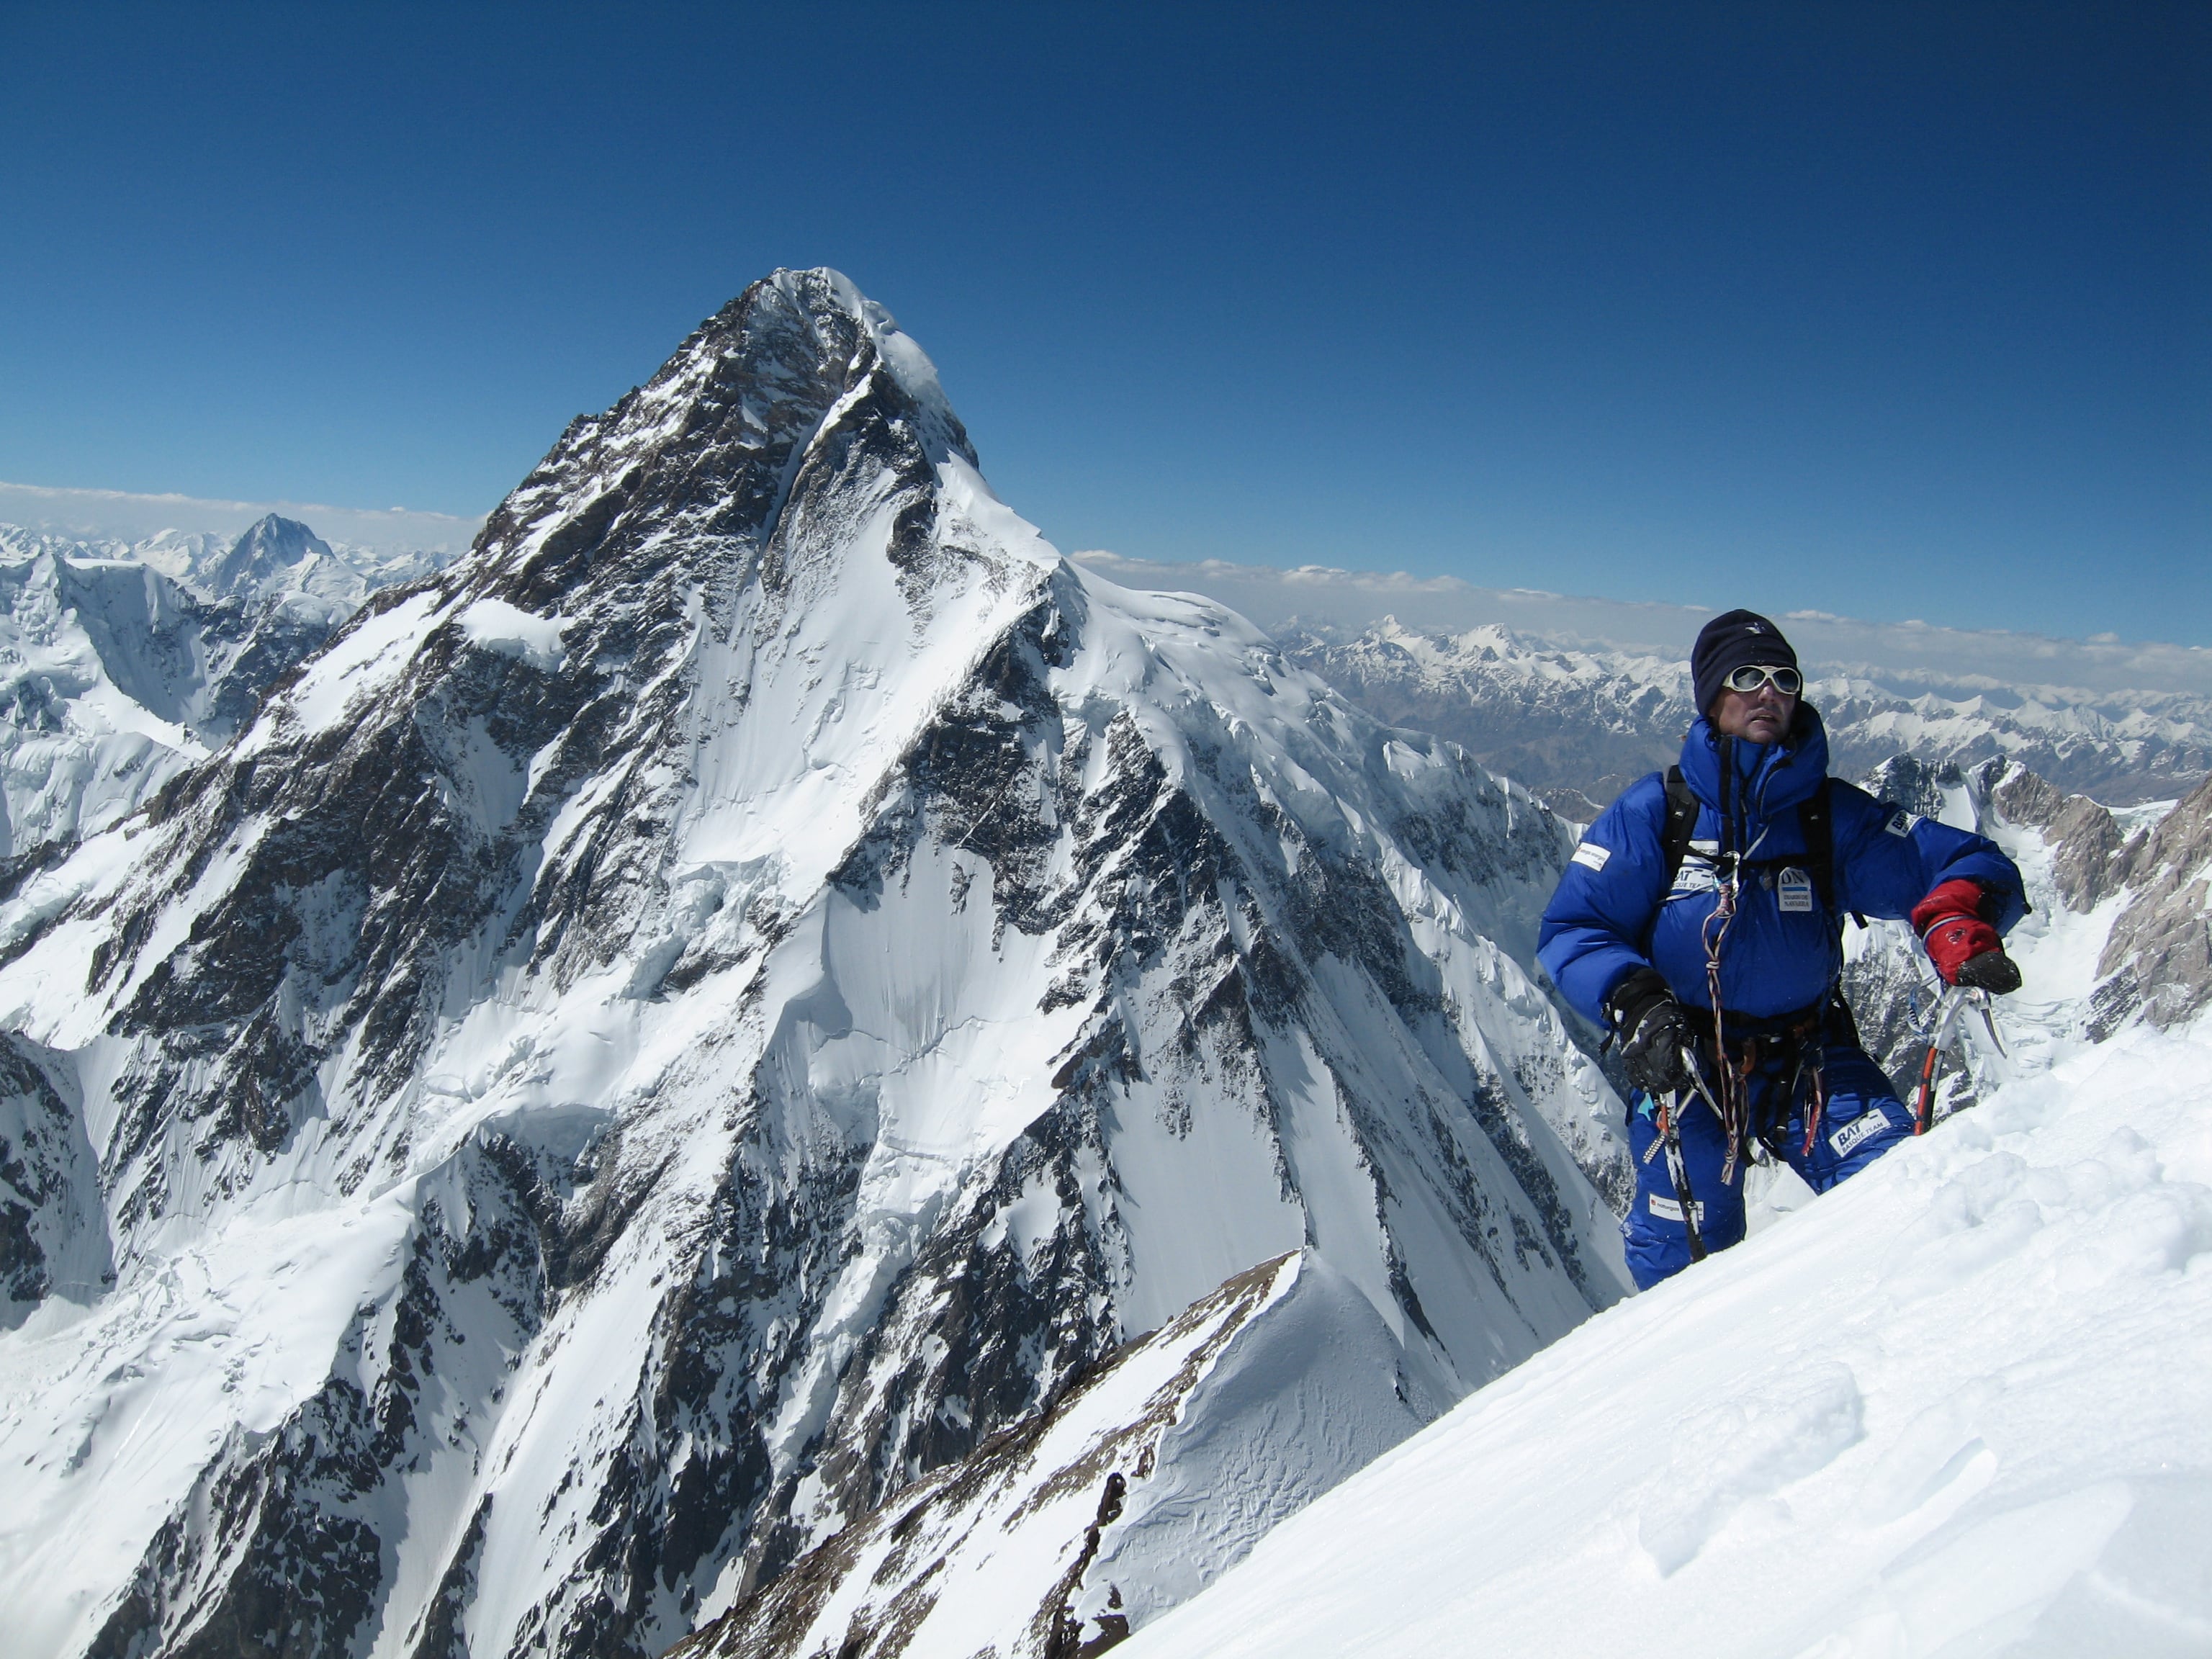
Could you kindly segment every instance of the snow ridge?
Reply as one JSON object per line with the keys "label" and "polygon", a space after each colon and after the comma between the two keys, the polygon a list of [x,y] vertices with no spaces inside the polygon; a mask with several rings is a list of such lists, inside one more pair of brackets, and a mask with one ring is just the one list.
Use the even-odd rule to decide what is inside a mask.
{"label": "snow ridge", "polygon": [[2202,1549],[2212,1516],[2212,1437],[2191,1379],[2212,1353],[2212,1140],[2203,1131],[2207,1043],[2138,1031],[2015,1085],[1740,1249],[1599,1317],[1273,1531],[1239,1569],[1130,1640],[1130,1659],[1452,1651],[1471,1630],[1511,1653],[1749,1654],[2190,1653],[2212,1646],[2212,1597]]}

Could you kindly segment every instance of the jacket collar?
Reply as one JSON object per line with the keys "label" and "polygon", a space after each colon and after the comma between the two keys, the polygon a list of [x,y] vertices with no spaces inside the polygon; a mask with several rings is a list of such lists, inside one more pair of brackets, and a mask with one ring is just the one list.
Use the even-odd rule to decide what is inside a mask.
{"label": "jacket collar", "polygon": [[[1824,727],[1816,710],[1801,701],[1784,742],[1765,746],[1738,741],[1729,744],[1738,781],[1731,797],[1747,805],[1751,818],[1759,819],[1811,798],[1827,770],[1828,748]],[[1680,762],[1686,781],[1701,803],[1717,811],[1722,799],[1720,738],[1702,715],[1692,725],[1684,740]]]}

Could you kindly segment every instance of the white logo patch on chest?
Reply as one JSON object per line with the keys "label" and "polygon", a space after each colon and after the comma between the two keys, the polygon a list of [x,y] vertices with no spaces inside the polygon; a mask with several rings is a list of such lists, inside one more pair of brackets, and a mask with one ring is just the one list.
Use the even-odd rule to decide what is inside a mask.
{"label": "white logo patch on chest", "polygon": [[1669,891],[1674,895],[1712,890],[1717,884],[1717,873],[1711,860],[1717,855],[1718,842],[1709,840],[1692,840],[1687,844],[1687,855],[1677,870]]}
{"label": "white logo patch on chest", "polygon": [[1782,869],[1776,881],[1779,910],[1785,914],[1809,914],[1814,909],[1813,884],[1809,874],[1801,867],[1791,866]]}

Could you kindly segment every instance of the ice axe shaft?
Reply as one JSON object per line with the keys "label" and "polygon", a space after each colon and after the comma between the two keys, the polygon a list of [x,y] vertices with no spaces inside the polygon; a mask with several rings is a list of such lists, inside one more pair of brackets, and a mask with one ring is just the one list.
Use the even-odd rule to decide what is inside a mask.
{"label": "ice axe shaft", "polygon": [[1964,988],[1954,986],[1946,989],[1941,1000],[1939,1016],[1935,1023],[1922,1063],[1920,1080],[1915,1100],[1913,1134],[1924,1135],[1931,1126],[1936,1081],[1942,1048],[1950,1035],[1960,1012],[1965,1006],[1968,996]]}
{"label": "ice axe shaft", "polygon": [[1686,1091],[1678,1088],[1669,1093],[1664,1107],[1661,1131],[1668,1171],[1684,1224],[1689,1256],[1693,1263],[1704,1261],[1707,1255],[1695,1201],[1681,1148],[1678,1121]]}

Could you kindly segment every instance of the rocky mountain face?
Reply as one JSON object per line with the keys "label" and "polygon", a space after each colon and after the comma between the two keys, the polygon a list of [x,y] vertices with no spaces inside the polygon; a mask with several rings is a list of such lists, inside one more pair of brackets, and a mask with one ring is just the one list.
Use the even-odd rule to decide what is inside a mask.
{"label": "rocky mountain face", "polygon": [[[2180,803],[2112,810],[2083,794],[2065,794],[2034,772],[2000,758],[1966,769],[1898,756],[1860,781],[1869,790],[1907,809],[1990,836],[2021,867],[2032,909],[2006,942],[2024,971],[2024,988],[1995,1003],[2001,1051],[1981,1041],[1973,1067],[1946,1066],[1940,1075],[1939,1110],[1970,1106],[1989,1088],[2025,1071],[2044,1070],[2087,1043],[2101,1042],[2131,1024],[2179,1031],[2212,1006],[2212,784],[2200,786]],[[1940,987],[1906,924],[1880,921],[1846,927],[1844,985],[1869,1050],[1883,1063],[1908,1099],[1917,1079]]]}
{"label": "rocky mountain face", "polygon": [[[1194,1587],[1287,1509],[1620,1295],[1618,1102],[1532,978],[1534,922],[1572,842],[1553,814],[1446,743],[1376,725],[1218,606],[1120,590],[1069,565],[994,497],[922,353],[835,272],[777,273],[708,321],[643,388],[568,429],[453,569],[377,593],[215,754],[184,769],[0,906],[0,1019],[15,1033],[5,1111],[9,1318],[0,1347],[1,1435],[17,1525],[0,1547],[0,1592],[30,1653],[656,1654],[729,1608],[786,1630],[829,1615],[786,1571],[832,1537],[902,1585],[896,1617],[827,1568],[866,1643],[975,1604],[946,1595],[971,1532],[1020,1518],[944,1470],[1024,1468],[1081,1528],[1045,1527],[1003,1651],[1061,1652]],[[1089,1531],[1115,1506],[1150,1521],[1104,1544]],[[1321,1442],[1281,1467],[1285,1422]],[[244,561],[296,569],[280,538]],[[880,1519],[910,1492],[915,1528]]]}
{"label": "rocky mountain face", "polygon": [[2030,771],[1990,762],[1967,776],[1968,793],[1987,823],[2032,835],[2039,845],[2028,851],[2056,913],[2102,922],[2102,936],[2086,929],[2075,951],[2095,941],[2094,981],[2087,1000],[2084,1034],[2099,1042],[2136,1020],[2166,1031],[2179,1030],[2212,1006],[2212,781],[2201,785],[2166,812],[2117,814],[2084,795],[2063,793]]}
{"label": "rocky mountain face", "polygon": [[[1692,715],[1688,668],[1683,659],[1563,644],[1490,625],[1455,635],[1431,635],[1390,621],[1351,638],[1304,629],[1283,635],[1284,652],[1382,720],[1434,732],[1460,743],[1479,761],[1532,787],[1569,816],[1586,821],[1632,780],[1672,763]],[[2087,793],[2113,805],[2178,798],[2212,773],[2212,700],[2175,693],[2135,692],[2116,696],[1980,680],[1939,683],[1809,662],[1808,696],[1823,713],[1838,775],[1860,775],[1897,755],[1963,769],[1996,757],[2037,773],[2063,792]]]}

